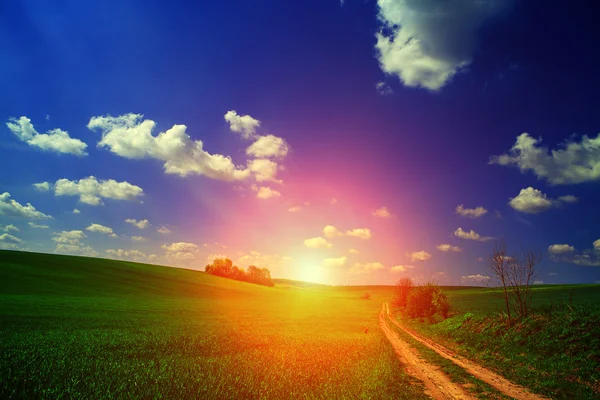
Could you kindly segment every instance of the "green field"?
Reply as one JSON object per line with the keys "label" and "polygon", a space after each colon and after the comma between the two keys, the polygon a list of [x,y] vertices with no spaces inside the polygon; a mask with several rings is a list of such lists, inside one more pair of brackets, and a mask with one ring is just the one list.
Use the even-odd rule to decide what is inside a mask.
{"label": "green field", "polygon": [[[274,288],[230,280],[195,271],[119,261],[45,254],[0,251],[0,398],[315,398],[424,399],[422,384],[407,375],[377,324],[382,302],[392,300],[393,286],[337,287],[278,279]],[[456,314],[445,322],[433,325],[412,323],[414,328],[433,336],[540,393],[553,394],[561,388],[562,398],[589,398],[595,394],[593,379],[598,379],[598,337],[598,327],[591,326],[599,312],[584,312],[600,305],[600,286],[585,286],[536,286],[535,305],[553,305],[543,326],[552,326],[554,330],[536,328],[535,324],[522,325],[527,329],[502,336],[494,313],[499,310],[500,300],[484,288],[446,287]],[[525,339],[530,329],[543,330],[545,341]],[[565,324],[565,306],[571,309],[568,331],[559,335]],[[552,373],[553,368],[579,368],[569,375]],[[463,372],[456,371],[456,380],[468,381]],[[359,299],[367,291],[372,300]],[[581,376],[583,383],[568,377]],[[452,374],[452,366],[442,366]]]}
{"label": "green field", "polygon": [[292,282],[272,288],[230,280],[195,271],[99,259],[0,251],[0,398],[282,398],[424,398],[420,384],[410,379],[403,371],[392,348],[378,329],[377,316],[387,288],[373,294],[374,300],[359,300],[362,289],[338,290],[318,285],[302,288]]}

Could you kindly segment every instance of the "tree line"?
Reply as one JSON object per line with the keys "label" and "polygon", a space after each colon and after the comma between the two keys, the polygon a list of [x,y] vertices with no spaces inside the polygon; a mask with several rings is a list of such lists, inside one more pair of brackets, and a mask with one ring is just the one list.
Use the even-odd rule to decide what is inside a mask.
{"label": "tree line", "polygon": [[259,268],[253,265],[249,266],[246,271],[242,268],[235,266],[230,259],[225,258],[223,259],[215,259],[212,264],[207,264],[205,268],[205,272],[218,276],[245,282],[268,286],[274,286],[269,270],[266,268]]}

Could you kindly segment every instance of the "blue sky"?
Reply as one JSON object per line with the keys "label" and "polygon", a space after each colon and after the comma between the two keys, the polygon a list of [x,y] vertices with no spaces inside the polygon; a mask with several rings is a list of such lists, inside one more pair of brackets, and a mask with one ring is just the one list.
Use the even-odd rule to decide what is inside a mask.
{"label": "blue sky", "polygon": [[338,283],[390,283],[407,274],[418,281],[434,279],[443,284],[482,283],[490,273],[484,259],[497,238],[505,238],[511,253],[523,246],[537,249],[544,255],[539,280],[548,283],[591,283],[600,280],[600,186],[600,132],[597,64],[599,31],[585,2],[554,8],[541,1],[362,1],[308,1],[296,2],[273,1],[196,4],[153,2],[9,2],[0,11],[0,111],[3,122],[0,131],[0,247],[116,258],[201,269],[214,256],[228,256],[239,266],[268,266],[274,276]]}

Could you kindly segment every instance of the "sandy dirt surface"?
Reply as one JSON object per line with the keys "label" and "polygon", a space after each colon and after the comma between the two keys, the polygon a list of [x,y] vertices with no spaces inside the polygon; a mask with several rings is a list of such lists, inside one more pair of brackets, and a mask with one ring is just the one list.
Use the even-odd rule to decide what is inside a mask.
{"label": "sandy dirt surface", "polygon": [[[419,342],[433,350],[441,356],[453,362],[480,380],[485,382],[507,396],[517,399],[531,400],[546,399],[545,397],[533,393],[526,388],[513,383],[496,373],[491,371],[472,361],[460,356],[455,352],[444,347],[435,342],[412,331],[406,328],[393,319],[390,313],[388,304],[385,302],[380,317],[380,324],[386,335],[391,342],[390,336],[386,330],[390,330],[386,323],[387,319],[399,328]],[[460,398],[474,398],[470,395],[458,395],[453,392],[448,392],[449,396],[437,398],[433,392],[429,394],[435,399]],[[414,352],[410,346],[399,338],[394,332],[391,332],[396,342],[402,342],[404,347],[410,351]],[[442,371],[438,369],[438,373],[445,375]],[[441,392],[446,396],[446,392]],[[396,345],[392,342],[395,349]],[[426,387],[429,388],[426,381]],[[400,357],[400,353],[396,350]],[[451,382],[455,386],[459,386]]]}

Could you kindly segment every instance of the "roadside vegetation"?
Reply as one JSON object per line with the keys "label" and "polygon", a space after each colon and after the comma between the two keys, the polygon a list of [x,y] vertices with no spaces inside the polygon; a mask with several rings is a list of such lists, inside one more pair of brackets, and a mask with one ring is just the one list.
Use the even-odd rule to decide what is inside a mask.
{"label": "roadside vegetation", "polygon": [[506,317],[500,314],[504,304],[504,297],[498,297],[496,289],[481,288],[446,291],[454,310],[445,321],[437,315],[433,320],[412,319],[398,315],[404,325],[448,347],[517,383],[555,399],[585,399],[600,398],[600,311],[598,307],[600,300],[600,285],[536,285],[531,288],[530,294],[533,305],[526,317],[521,317],[508,328]]}

